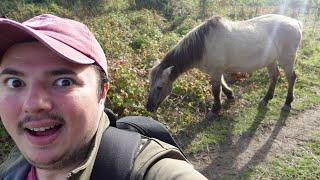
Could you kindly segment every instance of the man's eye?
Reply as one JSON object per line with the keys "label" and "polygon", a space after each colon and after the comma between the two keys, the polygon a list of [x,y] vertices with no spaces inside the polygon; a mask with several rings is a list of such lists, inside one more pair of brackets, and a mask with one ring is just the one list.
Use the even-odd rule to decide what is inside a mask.
{"label": "man's eye", "polygon": [[18,88],[24,86],[24,82],[17,78],[10,78],[6,80],[6,84],[11,88]]}
{"label": "man's eye", "polygon": [[70,86],[74,84],[74,81],[70,79],[65,78],[61,78],[61,79],[56,80],[54,84],[56,86]]}

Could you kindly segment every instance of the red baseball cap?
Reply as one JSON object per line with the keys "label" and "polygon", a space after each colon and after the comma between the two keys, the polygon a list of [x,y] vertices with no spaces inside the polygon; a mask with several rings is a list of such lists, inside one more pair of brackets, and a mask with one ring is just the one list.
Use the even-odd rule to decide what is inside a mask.
{"label": "red baseball cap", "polygon": [[90,64],[97,63],[105,72],[107,75],[107,63],[105,55],[100,45],[94,36],[87,27],[87,26],[77,21],[59,17],[48,14],[43,14],[30,19],[22,23],[17,22],[9,19],[0,18],[0,58],[6,52],[8,48],[17,43],[34,39],[38,40],[41,43],[63,58],[69,61],[80,64]]}

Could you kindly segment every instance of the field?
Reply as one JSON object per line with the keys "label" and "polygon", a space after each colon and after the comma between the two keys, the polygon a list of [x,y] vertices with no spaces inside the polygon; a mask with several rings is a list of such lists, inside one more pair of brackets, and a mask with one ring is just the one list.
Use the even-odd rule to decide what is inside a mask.
{"label": "field", "polygon": [[[79,20],[87,24],[94,33],[104,49],[108,60],[111,85],[106,105],[121,117],[129,115],[139,115],[150,116],[166,124],[197,168],[201,170],[211,179],[315,179],[320,178],[320,150],[319,131],[314,130],[308,137],[283,153],[279,153],[267,159],[259,159],[259,163],[243,168],[240,173],[236,168],[214,177],[211,173],[216,171],[210,167],[215,167],[212,155],[228,147],[242,146],[242,151],[249,147],[250,141],[254,141],[254,137],[260,137],[271,134],[275,140],[279,132],[289,126],[291,121],[298,118],[308,121],[310,113],[319,112],[320,108],[320,1],[275,1],[271,0],[257,1],[206,1],[186,0],[176,1],[160,0],[150,1],[144,0],[114,1],[94,0],[88,1],[80,0],[76,1],[62,0],[26,0],[22,1],[14,0],[2,0],[0,4],[0,14],[15,20],[22,21],[42,13],[50,13]],[[209,84],[210,80],[209,76],[195,69],[183,74],[174,84],[172,93],[161,105],[156,113],[150,113],[145,110],[149,84],[148,75],[154,61],[163,57],[186,33],[206,19],[214,15],[219,15],[226,18],[236,20],[243,20],[266,13],[280,13],[297,18],[303,22],[304,26],[302,43],[299,50],[295,67],[298,77],[295,89],[295,98],[290,113],[281,112],[281,107],[285,101],[287,83],[282,70],[280,79],[276,87],[275,97],[270,102],[267,108],[258,108],[259,101],[267,90],[268,78],[266,69],[262,69],[253,73],[237,75],[231,85],[236,97],[234,104],[223,103],[222,115],[213,122],[204,120],[206,113],[210,110],[213,99]],[[12,144],[10,138],[0,123],[0,161],[6,157]],[[319,116],[315,116],[314,122],[319,126]],[[204,167],[197,166],[202,163],[208,166]],[[223,153],[218,154],[224,160]],[[269,154],[268,148],[263,153]],[[276,141],[266,141],[270,143],[276,143]],[[301,126],[305,125],[302,120]],[[269,144],[260,144],[264,146]]]}

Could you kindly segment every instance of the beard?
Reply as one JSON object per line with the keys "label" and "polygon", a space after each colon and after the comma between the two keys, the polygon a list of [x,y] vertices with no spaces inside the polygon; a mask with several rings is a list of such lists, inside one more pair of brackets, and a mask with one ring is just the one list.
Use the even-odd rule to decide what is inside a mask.
{"label": "beard", "polygon": [[[63,169],[77,165],[84,161],[87,156],[89,150],[92,142],[95,136],[93,136],[90,141],[88,138],[90,137],[84,137],[84,139],[80,142],[84,142],[83,144],[79,144],[78,148],[76,149],[68,150],[64,153],[58,157],[55,158],[49,161],[44,163],[35,161],[26,154],[22,152],[25,158],[29,163],[35,167],[40,169],[51,170],[56,170]],[[61,124],[65,124],[65,120],[62,115],[50,113],[46,113],[41,115],[35,116],[25,116],[23,120],[19,122],[18,126],[21,130],[24,125],[24,124],[31,121],[37,121],[37,119],[43,119],[45,118],[53,120],[58,122]],[[44,147],[42,150],[46,150]]]}
{"label": "beard", "polygon": [[41,163],[33,161],[32,159],[25,156],[26,160],[32,165],[37,168],[47,170],[58,170],[65,169],[69,167],[76,167],[76,166],[81,164],[86,158],[90,149],[91,149],[91,142],[81,146],[81,147],[76,150],[70,151],[68,151],[61,155],[61,156],[50,161],[45,163]]}

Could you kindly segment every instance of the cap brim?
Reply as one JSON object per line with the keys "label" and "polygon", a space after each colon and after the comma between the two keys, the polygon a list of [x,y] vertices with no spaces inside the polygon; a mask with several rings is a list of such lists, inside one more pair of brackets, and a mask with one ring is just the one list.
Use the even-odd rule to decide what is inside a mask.
{"label": "cap brim", "polygon": [[38,40],[41,43],[63,58],[72,62],[80,64],[91,64],[95,62],[95,61],[89,58],[80,52],[62,42],[55,39],[31,28],[22,24],[9,19],[4,19],[0,18],[0,57],[6,52],[8,48],[17,43],[34,39]]}

